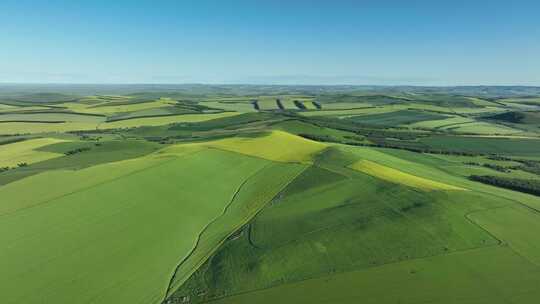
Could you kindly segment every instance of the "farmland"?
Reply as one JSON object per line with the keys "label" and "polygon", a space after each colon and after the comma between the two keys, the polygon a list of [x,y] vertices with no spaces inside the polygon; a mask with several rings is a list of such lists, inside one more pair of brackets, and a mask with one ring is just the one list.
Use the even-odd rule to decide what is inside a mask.
{"label": "farmland", "polygon": [[[444,88],[398,88],[262,86],[185,86],[147,91],[137,87],[108,87],[43,93],[14,91],[0,94],[0,303],[102,303],[344,303],[537,303],[540,280],[540,196],[540,143],[538,97],[520,93],[520,89],[497,88],[461,91]],[[503,187],[504,183],[529,187]]]}

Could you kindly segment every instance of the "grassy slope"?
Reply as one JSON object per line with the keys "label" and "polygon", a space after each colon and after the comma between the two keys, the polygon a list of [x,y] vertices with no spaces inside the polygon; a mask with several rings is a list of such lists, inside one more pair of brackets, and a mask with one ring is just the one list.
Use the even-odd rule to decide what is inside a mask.
{"label": "grassy slope", "polygon": [[52,152],[36,150],[39,148],[57,143],[63,142],[63,140],[48,138],[41,138],[37,139],[33,139],[15,143],[0,146],[0,167],[16,167],[18,163],[24,163],[31,164],[62,156],[63,154]]}
{"label": "grassy slope", "polygon": [[[0,176],[0,186],[32,175],[54,170],[77,170],[100,164],[135,158],[143,156],[155,151],[161,147],[159,144],[149,142],[141,140],[110,140],[97,143],[85,141],[80,141],[62,142],[38,148],[35,152],[54,154],[56,158],[50,158],[46,160],[31,164],[29,166],[13,169],[3,173]],[[65,152],[80,148],[89,148],[90,150],[70,155],[64,156]]]}
{"label": "grassy slope", "polygon": [[[7,249],[0,253],[0,261],[3,274],[1,280],[3,303],[38,302],[44,300],[49,303],[67,303],[76,298],[78,303],[158,303],[162,298],[176,260],[190,251],[198,234],[207,223],[220,214],[244,179],[263,167],[265,162],[255,158],[244,157],[233,153],[208,150],[178,158],[164,155],[103,165],[71,173],[63,171],[49,172],[9,184],[0,190],[3,201],[0,220],[0,239]],[[26,195],[26,189],[32,189],[31,194]],[[210,184],[213,191],[207,191]]]}
{"label": "grassy slope", "polygon": [[306,168],[303,165],[268,162],[267,166],[248,177],[235,196],[233,200],[222,217],[212,223],[201,233],[197,247],[193,250],[187,258],[181,261],[176,270],[169,287],[169,295],[173,294],[193,273],[197,269],[208,259],[231,234],[247,223],[254,216],[292,180]]}
{"label": "grassy slope", "polygon": [[377,164],[377,163],[366,160],[360,160],[350,165],[351,168],[359,171],[387,181],[397,183],[424,190],[465,190],[465,189],[449,185],[431,180],[418,177],[414,175],[405,173],[398,170]]}
{"label": "grassy slope", "polygon": [[[226,209],[221,209],[204,230],[199,222],[199,243],[193,248],[184,247],[185,260],[166,250],[185,242],[167,233],[156,240],[154,234],[138,227],[134,230],[144,235],[132,242],[146,241],[168,252],[147,249],[137,264],[131,258],[125,262],[143,266],[135,272],[126,268],[117,271],[125,276],[116,278],[119,285],[96,295],[97,301],[160,301],[157,281],[161,281],[161,296],[165,294],[166,279],[170,278],[172,266],[166,274],[162,255],[171,266],[183,261],[173,279],[170,292],[180,287],[174,296],[190,295],[194,301],[251,291],[243,295],[224,299],[223,303],[295,302],[302,303],[397,303],[431,302],[436,303],[531,303],[540,295],[535,288],[540,281],[538,238],[534,233],[537,219],[534,209],[540,210],[540,199],[524,194],[472,182],[463,178],[473,169],[490,170],[486,168],[458,168],[443,157],[393,150],[327,145],[296,137],[278,130],[264,137],[230,138],[211,142],[171,147],[141,162],[137,160],[95,167],[75,172],[50,172],[18,181],[0,189],[0,196],[16,198],[0,206],[0,226],[22,214],[32,214],[14,226],[28,225],[39,236],[38,226],[61,222],[58,229],[81,228],[74,218],[64,224],[59,218],[63,211],[75,212],[65,199],[54,199],[64,191],[82,196],[86,188],[96,183],[110,184],[140,170],[149,171],[171,157],[193,152],[225,154],[256,160],[260,169],[243,176],[244,180]],[[536,156],[538,149],[535,140],[450,137],[423,139],[431,145],[522,156]],[[372,117],[393,122],[393,115],[400,119],[414,119],[397,114],[417,109],[470,115],[501,110],[493,107],[452,108],[418,103],[393,105],[361,110],[320,111],[320,115],[346,117],[359,114],[371,114],[355,117],[360,120]],[[511,128],[456,116],[447,120],[431,120],[417,126],[486,134],[515,132]],[[133,217],[144,217],[130,207],[123,223],[111,209],[135,204],[146,195],[135,188],[135,202],[124,201],[109,205],[87,198],[81,200],[102,207],[96,218],[116,235],[123,233],[114,229]],[[82,168],[93,164],[94,147],[91,152],[53,159],[11,172],[12,176],[31,168]],[[312,132],[340,137],[347,136],[346,132],[323,128],[317,129],[298,122],[283,122],[273,127],[294,133]],[[89,236],[80,231],[67,233],[75,238],[68,242],[52,227],[44,232],[55,232],[48,236],[68,247]],[[470,189],[474,191],[417,191],[418,183],[406,183],[411,177],[422,185],[441,185]],[[163,124],[162,117],[103,124],[99,127]],[[103,110],[135,105],[125,104],[109,106],[105,99],[78,108]],[[367,175],[351,170],[347,166],[359,162],[377,165]],[[162,220],[164,209],[170,219],[176,210],[171,207],[145,210],[144,216],[153,214]],[[40,150],[58,153],[81,143],[51,145]],[[63,297],[43,284],[36,293],[50,297]],[[14,234],[0,233],[0,240],[18,244],[16,239],[23,231]],[[131,182],[149,181],[156,193],[171,191],[152,184],[154,178],[148,176]],[[5,254],[27,255],[28,248],[14,246]],[[184,178],[175,168],[157,175]],[[67,285],[74,286],[91,277],[83,273]],[[21,126],[46,129],[56,124],[32,123]],[[60,124],[67,128],[96,128],[88,124]],[[170,104],[154,105],[139,111],[163,110]],[[269,108],[275,108],[275,96],[262,98]],[[249,224],[231,235],[273,199]],[[10,294],[24,301],[38,295]],[[99,242],[104,240],[104,228],[96,228]],[[175,230],[173,224],[158,223],[157,227]],[[117,255],[129,256],[132,252],[122,247]],[[39,248],[32,255],[38,258],[47,248]],[[312,165],[290,184],[291,180],[308,165]],[[221,245],[220,249],[207,263],[203,262]],[[17,230],[6,224],[0,231]],[[146,262],[154,256],[160,255],[160,261]],[[109,161],[109,153],[96,163]],[[48,186],[34,187],[37,180]],[[497,246],[499,238],[508,246]],[[17,284],[22,276],[6,284]],[[10,267],[5,258],[1,268]],[[182,285],[199,265],[199,270]],[[146,108],[151,102],[136,104]],[[52,213],[32,213],[42,209]],[[191,168],[190,172],[200,172],[199,168]],[[123,289],[126,298],[118,298]],[[290,100],[281,98],[287,107]],[[98,173],[97,168],[109,168]],[[93,196],[103,195],[101,190]],[[3,123],[8,127],[15,123]]]}
{"label": "grassy slope", "polygon": [[538,269],[506,247],[496,247],[479,249],[423,259],[414,260],[320,278],[289,284],[223,299],[211,303],[222,304],[274,303],[323,304],[335,303],[346,304],[360,303],[373,304],[411,304],[424,303],[445,304],[450,303],[483,304],[513,303],[528,304],[536,303],[540,293],[537,287],[540,283]]}
{"label": "grassy slope", "polygon": [[[337,150],[328,150],[317,158],[316,165],[299,177],[269,206],[264,209],[236,239],[228,241],[179,291],[176,296],[189,295],[194,302],[206,299],[231,295],[351,270],[369,268],[384,264],[495,245],[499,242],[483,229],[473,224],[466,216],[469,212],[509,205],[510,201],[501,198],[468,191],[438,192],[419,192],[411,188],[391,184],[345,168],[360,157],[376,159],[393,166],[413,163],[365,147],[357,155]],[[433,168],[419,165],[408,169],[421,175]],[[446,182],[447,176],[440,176],[435,170],[434,175]],[[456,181],[447,178],[452,184]]]}
{"label": "grassy slope", "polygon": [[311,161],[313,155],[325,148],[325,144],[299,137],[283,131],[273,131],[265,135],[253,138],[247,137],[240,137],[230,138],[209,142],[204,144],[212,147],[271,160],[275,161],[305,163]]}

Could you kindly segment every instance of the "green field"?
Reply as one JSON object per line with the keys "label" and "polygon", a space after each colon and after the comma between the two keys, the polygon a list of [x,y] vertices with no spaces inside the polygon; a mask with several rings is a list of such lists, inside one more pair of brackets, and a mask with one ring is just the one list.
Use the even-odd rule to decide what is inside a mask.
{"label": "green field", "polygon": [[86,115],[67,113],[45,113],[36,113],[14,114],[8,114],[0,115],[0,123],[11,122],[80,122],[97,123],[105,121],[104,117],[93,115]]}
{"label": "green field", "polygon": [[339,304],[360,303],[405,304],[438,303],[534,304],[540,296],[540,199],[537,187],[540,183],[540,132],[537,112],[523,107],[533,107],[540,93],[523,88],[431,88],[409,87],[202,85],[140,87],[73,88],[55,93],[18,90],[0,93],[0,287],[0,303],[125,303],[129,304],[264,303],[302,303]]}
{"label": "green field", "polygon": [[514,138],[501,138],[479,137],[468,137],[446,136],[436,136],[420,140],[432,147],[437,148],[451,147],[455,149],[472,152],[493,153],[520,156],[538,156],[537,152],[540,150],[540,139]]}
{"label": "green field", "polygon": [[347,118],[355,122],[370,125],[393,126],[410,124],[415,123],[420,121],[435,120],[444,119],[448,116],[445,116],[428,112],[423,112],[407,110],[386,113],[361,116],[355,116]]}
{"label": "green field", "polygon": [[286,303],[293,299],[294,303],[341,303],[345,304],[360,303],[387,304],[400,303],[406,304],[421,303],[456,303],[479,304],[502,303],[533,303],[540,295],[537,287],[540,282],[537,268],[508,248],[497,247],[492,249],[488,248],[429,258],[409,261],[358,271],[318,278],[226,298],[211,302],[220,304],[275,303]]}
{"label": "green field", "polygon": [[62,142],[62,140],[50,138],[42,138],[38,139],[32,139],[0,146],[0,167],[15,167],[21,163],[31,164],[62,156],[62,154],[48,151],[39,151],[38,149],[42,147]]}
{"label": "green field", "polygon": [[109,122],[98,123],[94,122],[67,122],[57,123],[35,122],[10,122],[0,123],[0,135],[17,134],[31,134],[57,132],[85,131],[103,129],[130,128],[145,126],[156,126],[176,123],[197,122],[237,115],[239,113],[231,112],[226,112],[215,114],[190,114],[169,116],[138,118]]}
{"label": "green field", "polygon": [[[46,297],[50,302],[61,303],[76,298],[83,302],[109,303],[120,301],[157,303],[165,294],[167,283],[176,262],[192,250],[198,235],[203,227],[220,215],[246,177],[262,169],[265,163],[255,158],[248,158],[229,153],[209,150],[177,157],[150,160],[140,159],[82,170],[78,173],[58,172],[54,177],[47,173],[9,184],[0,191],[4,201],[2,208],[1,233],[0,239],[7,249],[1,253],[3,274],[2,285],[7,290],[1,294],[4,302],[33,302]],[[29,200],[22,200],[20,191],[29,187],[35,190],[53,187],[62,180],[69,183],[61,186],[66,190],[47,197],[39,196]],[[128,172],[113,177],[108,174],[112,170],[127,170],[124,166],[130,167]],[[92,176],[93,182],[84,181],[85,185],[81,185],[79,181]],[[196,172],[200,179],[193,179],[189,172]],[[22,226],[26,228],[13,234],[14,229]],[[27,286],[32,286],[33,293],[25,292]],[[212,184],[212,191],[206,191],[208,186]],[[73,270],[77,271],[77,276],[73,278]],[[181,200],[175,199],[180,194]],[[156,233],[162,237],[155,238]]]}

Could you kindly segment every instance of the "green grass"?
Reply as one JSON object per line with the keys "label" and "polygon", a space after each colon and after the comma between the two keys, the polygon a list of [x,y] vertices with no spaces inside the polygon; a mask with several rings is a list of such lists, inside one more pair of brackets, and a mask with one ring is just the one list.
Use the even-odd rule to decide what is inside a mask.
{"label": "green grass", "polygon": [[39,113],[9,114],[4,114],[0,115],[0,122],[8,122],[10,121],[19,122],[64,122],[97,123],[105,121],[105,117],[93,115],[85,115],[69,113],[56,112],[43,112]]}
{"label": "green grass", "polygon": [[241,185],[230,204],[227,207],[222,216],[212,223],[201,233],[197,247],[193,250],[187,258],[183,259],[176,269],[169,287],[169,295],[174,294],[189,278],[227,239],[234,232],[247,223],[292,180],[306,168],[302,165],[267,162],[266,166],[252,175],[248,176],[245,183]]}
{"label": "green grass", "polygon": [[[19,94],[28,100],[13,100],[14,93],[0,101],[0,162],[25,162],[29,165],[0,172],[0,303],[159,303],[166,298],[192,303],[394,303],[536,303],[540,293],[539,197],[469,180],[471,174],[540,181],[533,162],[527,163],[528,173],[516,159],[540,160],[540,141],[534,89],[523,98],[496,100],[494,96],[518,96],[503,89],[473,95],[474,89],[409,89],[260,86],[207,87],[197,85],[182,87],[180,91],[130,93],[126,95]],[[258,100],[261,111],[254,110],[252,100]],[[279,98],[286,111],[279,110],[275,100]],[[317,111],[311,102],[318,101],[323,107]],[[398,147],[432,152],[416,153]],[[295,99],[307,107],[298,110]],[[460,152],[487,154],[472,156]]]}
{"label": "green grass", "polygon": [[211,302],[216,304],[285,303],[292,301],[299,304],[325,304],[329,303],[352,304],[356,303],[377,304],[392,304],[399,303],[406,304],[429,303],[445,304],[456,303],[476,304],[535,303],[540,296],[540,292],[537,287],[540,283],[539,269],[506,247],[494,247],[475,250],[417,260],[412,260],[368,269],[329,276],[247,293]]}
{"label": "green grass", "polygon": [[256,112],[256,111],[250,101],[251,100],[239,101],[230,102],[226,101],[222,101],[218,100],[219,101],[207,101],[201,102],[198,104],[203,105],[212,108],[220,109],[228,111],[245,112]]}
{"label": "green grass", "polygon": [[513,135],[521,133],[520,130],[509,127],[502,125],[483,122],[475,122],[471,123],[449,126],[440,129],[446,130],[450,130],[457,133],[477,134],[494,135]]}
{"label": "green grass", "polygon": [[301,112],[300,114],[307,117],[324,116],[350,117],[357,115],[363,115],[384,113],[397,111],[405,108],[403,106],[395,105],[388,106],[382,107],[367,107],[351,109],[345,109],[331,110],[327,109],[324,104],[321,111],[311,111]]}
{"label": "green grass", "polygon": [[470,216],[475,222],[492,233],[498,238],[502,240],[509,245],[512,249],[535,265],[540,266],[540,237],[538,233],[540,230],[540,217],[537,212],[519,206],[512,206],[473,213]]}
{"label": "green grass", "polygon": [[0,167],[15,167],[21,163],[31,164],[62,156],[64,155],[62,154],[50,151],[39,151],[38,148],[62,142],[62,140],[51,138],[40,138],[36,139],[32,139],[13,143],[0,146]]}
{"label": "green grass", "polygon": [[402,110],[394,112],[387,113],[377,114],[362,116],[354,116],[348,119],[355,122],[363,124],[371,125],[392,126],[406,125],[422,121],[431,120],[436,120],[443,119],[447,118],[447,116],[426,112],[415,111],[407,110]]}
{"label": "green grass", "polygon": [[437,129],[468,123],[474,122],[475,121],[473,119],[459,116],[453,116],[445,119],[440,119],[423,121],[414,123],[410,126],[415,127]]}
{"label": "green grass", "polygon": [[352,141],[351,138],[356,138],[361,139],[362,137],[355,134],[355,133],[323,127],[318,126],[310,123],[297,120],[289,120],[272,125],[272,128],[288,132],[297,135],[302,134],[322,136],[327,136],[339,140],[348,141]]}
{"label": "green grass", "polygon": [[540,139],[504,138],[474,137],[442,136],[434,136],[420,139],[421,142],[435,149],[441,149],[450,148],[455,150],[459,150],[471,152],[485,153],[502,154],[516,156],[538,156],[538,151],[540,151]]}
{"label": "green grass", "polygon": [[308,169],[299,177],[276,199],[261,212],[237,237],[226,242],[218,252],[192,276],[174,296],[189,296],[194,302],[249,292],[313,278],[328,276],[357,269],[365,269],[412,259],[438,255],[497,244],[497,240],[467,219],[465,215],[472,211],[509,204],[504,199],[489,197],[466,191],[450,192],[421,192],[358,173],[343,166],[357,157],[343,152],[319,157],[315,167]]}
{"label": "green grass", "polygon": [[[29,176],[53,170],[77,170],[100,164],[135,158],[143,156],[155,151],[161,147],[159,144],[149,142],[141,140],[110,140],[97,142],[87,141],[75,141],[55,143],[35,149],[33,153],[37,153],[40,155],[53,155],[53,158],[42,159],[38,162],[30,162],[29,166],[13,169],[0,174],[0,186]],[[66,156],[64,153],[80,148],[90,149],[90,150]]]}
{"label": "green grass", "polygon": [[[46,173],[15,182],[0,189],[3,200],[0,222],[0,240],[6,249],[0,253],[2,303],[40,302],[55,303],[67,303],[76,299],[80,303],[159,303],[165,295],[166,287],[177,261],[190,252],[204,226],[220,215],[246,177],[261,169],[266,162],[232,153],[206,150],[179,158],[163,157],[154,160],[142,159],[89,168],[75,173],[66,172]],[[130,167],[124,175],[114,171],[123,166]],[[29,187],[33,191],[31,196],[22,195]],[[86,180],[89,175],[94,182]],[[48,195],[37,195],[41,191]]]}
{"label": "green grass", "polygon": [[68,132],[75,131],[94,130],[98,129],[103,130],[119,128],[132,128],[144,126],[156,126],[177,123],[199,122],[213,119],[237,115],[240,113],[230,112],[213,114],[191,114],[157,117],[137,118],[112,122],[97,123],[83,122],[52,123],[30,122],[6,122],[0,124],[0,135],[15,134],[32,134],[56,132]]}

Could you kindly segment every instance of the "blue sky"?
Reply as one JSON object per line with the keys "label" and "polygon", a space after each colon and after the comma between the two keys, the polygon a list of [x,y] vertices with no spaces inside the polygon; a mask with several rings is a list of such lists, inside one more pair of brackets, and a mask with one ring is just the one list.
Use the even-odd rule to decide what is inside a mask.
{"label": "blue sky", "polygon": [[196,83],[342,84],[471,85],[540,85],[540,1],[413,1],[361,1],[336,0],[332,1],[277,0],[227,1],[23,1],[1,0],[0,5],[0,82],[109,83]]}

